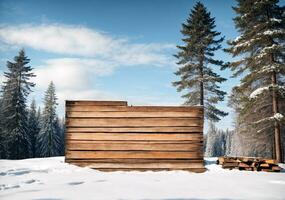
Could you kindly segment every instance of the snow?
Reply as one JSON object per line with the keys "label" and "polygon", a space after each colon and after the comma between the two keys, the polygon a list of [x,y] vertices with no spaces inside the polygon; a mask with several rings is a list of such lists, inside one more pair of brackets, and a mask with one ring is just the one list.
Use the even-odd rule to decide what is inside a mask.
{"label": "snow", "polygon": [[[284,116],[280,113],[277,113],[273,115],[274,116],[264,118],[255,122],[255,124],[258,124],[271,121],[271,122],[278,121],[282,121],[284,120]],[[257,131],[260,132],[261,132],[261,130]]]}
{"label": "snow", "polygon": [[271,18],[270,17],[270,21],[276,22],[280,23],[282,20],[281,19]]}
{"label": "snow", "polygon": [[281,113],[277,113],[272,117],[278,121],[280,121],[284,119],[284,117]]}
{"label": "snow", "polygon": [[255,90],[250,94],[250,98],[253,99],[255,98],[264,92],[269,90],[269,86],[265,86],[267,87],[262,87]]}
{"label": "snow", "polygon": [[270,65],[266,65],[261,68],[257,73],[269,73],[275,71],[275,72],[279,72],[282,66],[282,65],[278,63],[274,63]]}
{"label": "snow", "polygon": [[[19,160],[0,160],[0,200],[53,199],[82,199],[86,200],[91,199],[105,200],[112,199],[154,199],[158,200],[199,199],[269,199],[273,200],[278,199],[285,199],[285,173],[252,172],[233,170],[225,170],[216,164],[216,158],[206,158],[208,171],[204,173],[193,173],[184,171],[138,172],[101,172],[86,168],[82,168],[71,165],[64,162],[64,157],[55,157],[51,158],[46,158]],[[284,163],[281,167],[285,167]]]}
{"label": "snow", "polygon": [[[256,98],[264,92],[269,90],[270,89],[274,89],[278,91],[283,93],[284,89],[285,91],[285,86],[280,85],[276,85],[270,84],[270,85],[263,87],[258,88],[251,93],[249,97],[250,99],[254,99]],[[267,69],[268,70],[270,70],[269,66]],[[264,68],[263,70],[265,70]]]}
{"label": "snow", "polygon": [[262,33],[265,35],[270,35],[277,34],[281,34],[285,32],[282,30],[268,30]]}

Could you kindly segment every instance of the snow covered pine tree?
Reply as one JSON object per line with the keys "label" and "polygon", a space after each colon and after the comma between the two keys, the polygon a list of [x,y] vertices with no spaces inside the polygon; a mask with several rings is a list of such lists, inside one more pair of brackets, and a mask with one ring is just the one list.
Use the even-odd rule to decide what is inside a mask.
{"label": "snow covered pine tree", "polygon": [[235,25],[241,35],[234,40],[229,42],[230,48],[226,50],[234,56],[238,56],[239,60],[230,63],[229,66],[234,72],[233,77],[243,75],[240,85],[234,88],[235,96],[239,96],[240,104],[240,119],[245,124],[245,128],[253,125],[257,135],[274,133],[275,158],[280,162],[282,161],[281,148],[280,126],[284,120],[284,113],[279,113],[280,100],[284,101],[285,91],[284,81],[285,75],[285,50],[284,46],[285,40],[285,33],[284,28],[285,24],[284,15],[285,11],[283,7],[278,6],[278,0],[238,0],[238,5],[234,9],[238,16],[234,18]]}
{"label": "snow covered pine tree", "polygon": [[29,157],[30,153],[30,140],[28,132],[28,120],[27,118],[28,116],[26,108],[26,100],[28,95],[31,91],[31,87],[33,87],[35,83],[29,82],[29,79],[35,75],[31,72],[32,68],[26,65],[31,61],[25,56],[24,50],[20,50],[18,56],[14,57],[14,62],[7,62],[8,72],[3,73],[7,79],[4,83],[3,88],[3,117],[3,129],[7,146],[7,158],[14,159],[21,159]]}
{"label": "snow covered pine tree", "polygon": [[37,150],[37,154],[41,157],[47,157],[56,156],[60,155],[60,148],[61,150],[60,143],[61,145],[60,139],[60,135],[58,125],[58,119],[56,113],[57,98],[55,94],[55,87],[52,81],[49,85],[47,90],[45,94],[44,103],[44,108],[43,113],[41,119],[41,128],[37,138],[38,146]]}
{"label": "snow covered pine tree", "polygon": [[178,92],[184,90],[188,92],[181,97],[186,98],[185,104],[196,105],[204,105],[205,109],[205,117],[210,120],[215,121],[219,121],[220,117],[224,117],[228,114],[216,108],[215,104],[224,99],[226,92],[220,90],[220,88],[217,84],[225,81],[226,79],[215,73],[209,65],[223,66],[223,62],[219,60],[215,60],[213,57],[215,51],[221,49],[220,43],[222,42],[224,38],[214,39],[221,34],[213,30],[216,27],[214,18],[211,18],[210,14],[202,3],[198,2],[195,6],[185,24],[183,22],[181,33],[186,37],[181,40],[186,44],[183,46],[177,46],[179,51],[175,57],[180,60],[176,63],[181,66],[175,74],[181,77],[180,81],[173,82],[173,85],[177,87]]}

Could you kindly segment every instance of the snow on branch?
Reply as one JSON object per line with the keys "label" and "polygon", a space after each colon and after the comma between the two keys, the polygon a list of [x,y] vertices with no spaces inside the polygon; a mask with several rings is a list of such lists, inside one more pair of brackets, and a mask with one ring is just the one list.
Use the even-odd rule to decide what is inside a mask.
{"label": "snow on branch", "polygon": [[257,59],[261,59],[266,56],[270,53],[271,53],[275,50],[277,50],[282,46],[275,44],[273,44],[273,45],[262,48],[259,53],[255,58]]}
{"label": "snow on branch", "polygon": [[263,66],[259,71],[258,69],[257,73],[268,73],[272,72],[276,71],[274,72],[279,72],[283,66],[279,63],[274,63],[270,65],[267,65]]}
{"label": "snow on branch", "polygon": [[267,87],[262,87],[255,90],[250,94],[250,99],[254,99],[258,97],[257,96],[261,95],[263,92],[264,94],[264,92],[269,90],[270,86],[265,86]]}
{"label": "snow on branch", "polygon": [[262,33],[265,35],[269,35],[280,34],[284,33],[284,30],[268,30]]}
{"label": "snow on branch", "polygon": [[285,86],[277,85],[270,84],[270,85],[264,87],[258,88],[251,93],[249,97],[251,99],[256,99],[257,97],[265,92],[266,92],[272,89],[279,91],[281,94],[284,90],[285,92]]}
{"label": "snow on branch", "polygon": [[285,120],[284,114],[283,116],[281,113],[276,113],[276,114],[270,117],[267,117],[262,119],[255,122],[253,123],[257,125],[258,124],[260,124],[266,122],[273,122],[275,121],[280,122]]}
{"label": "snow on branch", "polygon": [[281,121],[285,119],[284,115],[281,114],[281,113],[277,113],[272,117],[278,121]]}
{"label": "snow on branch", "polygon": [[279,22],[283,21],[281,19],[271,18],[270,17],[270,21],[275,22],[281,23]]}

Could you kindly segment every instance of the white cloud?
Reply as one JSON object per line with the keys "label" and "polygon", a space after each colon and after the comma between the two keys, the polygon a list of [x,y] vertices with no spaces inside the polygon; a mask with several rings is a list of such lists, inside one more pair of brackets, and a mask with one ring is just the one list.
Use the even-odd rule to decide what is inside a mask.
{"label": "white cloud", "polygon": [[56,87],[58,99],[60,110],[64,109],[63,108],[63,104],[66,99],[107,99],[111,96],[106,92],[101,91],[94,89],[94,83],[98,76],[104,76],[110,74],[115,66],[113,63],[104,61],[104,62],[96,59],[92,59],[66,58],[60,58],[56,59],[50,59],[44,62],[41,66],[37,66],[34,70],[36,77],[32,79],[36,84],[36,88],[39,94],[46,90],[49,83],[53,81]]}
{"label": "white cloud", "polygon": [[108,34],[82,26],[70,26],[59,24],[44,24],[40,25],[30,25],[8,26],[0,26],[0,39],[3,44],[22,46],[59,54],[97,58],[105,59],[105,60],[117,62],[122,65],[139,65],[150,64],[159,66],[170,65],[174,64],[171,51],[175,46],[171,44],[151,43],[146,44],[144,43],[133,43],[125,38],[119,38],[113,37]]}
{"label": "white cloud", "polygon": [[35,72],[36,75],[35,80],[37,87],[42,88],[46,88],[49,82],[53,81],[58,88],[61,89],[71,88],[75,89],[81,89],[90,87],[90,79],[93,79],[98,76],[108,75],[114,70],[115,64],[106,61],[102,61],[95,59],[90,59],[68,58],[61,58],[57,59],[51,59],[46,61],[43,65],[36,67]]}

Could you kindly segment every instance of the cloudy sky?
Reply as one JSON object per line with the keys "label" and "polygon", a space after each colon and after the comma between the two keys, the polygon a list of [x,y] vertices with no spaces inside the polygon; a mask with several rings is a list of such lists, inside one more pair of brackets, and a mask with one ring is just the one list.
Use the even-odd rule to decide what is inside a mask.
{"label": "cloudy sky", "polygon": [[[35,0],[0,0],[0,81],[3,81],[3,73],[6,69],[6,60],[12,60],[20,48],[24,48],[37,76],[34,80],[36,86],[29,99],[35,98],[38,104],[41,105],[44,92],[49,82],[53,81],[56,86],[59,104],[58,111],[62,116],[64,112],[64,99],[126,100],[133,105],[180,105],[184,101],[170,83],[178,79],[173,74],[177,68],[173,55],[177,51],[175,46],[181,43],[181,23],[185,21],[191,9],[196,1],[186,0],[153,0],[129,1],[125,0],[115,1],[105,0],[98,1],[82,0],[78,1],[60,0],[39,1]],[[237,35],[232,20],[234,13],[231,8],[235,3],[234,1],[224,0],[215,1],[209,0],[203,2],[216,19],[217,29],[228,39],[234,39]],[[220,72],[217,68],[217,72],[230,79],[221,87],[229,93],[232,86],[237,84],[237,80],[231,79],[229,71]],[[224,128],[232,127],[231,114],[218,124]],[[230,56],[220,51],[215,56],[226,61],[231,60]],[[230,112],[226,101],[218,106]]]}

